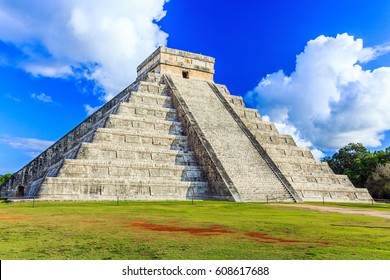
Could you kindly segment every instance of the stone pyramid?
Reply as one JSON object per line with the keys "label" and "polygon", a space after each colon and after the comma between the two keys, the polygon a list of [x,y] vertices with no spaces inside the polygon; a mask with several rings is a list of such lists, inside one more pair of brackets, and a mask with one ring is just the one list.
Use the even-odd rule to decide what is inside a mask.
{"label": "stone pyramid", "polygon": [[334,174],[326,163],[316,162],[309,149],[297,147],[291,136],[279,134],[273,123],[262,120],[257,110],[246,108],[241,96],[231,95],[225,86],[213,82],[214,58],[159,46],[137,69],[137,80],[92,115],[15,174],[0,187],[1,197],[36,197],[49,200],[110,200],[114,199],[137,200],[180,200],[191,199],[245,201],[289,201],[293,202],[314,201],[368,201],[372,198],[366,189],[355,188],[346,176]]}

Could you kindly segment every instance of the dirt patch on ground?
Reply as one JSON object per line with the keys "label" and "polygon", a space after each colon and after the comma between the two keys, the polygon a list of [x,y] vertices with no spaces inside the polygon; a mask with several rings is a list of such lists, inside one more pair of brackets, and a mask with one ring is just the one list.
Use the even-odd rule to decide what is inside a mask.
{"label": "dirt patch on ground", "polygon": [[154,224],[143,221],[135,221],[129,226],[125,226],[128,228],[138,227],[144,230],[158,231],[169,232],[180,232],[187,233],[198,236],[209,236],[225,234],[238,234],[242,236],[250,237],[252,241],[256,242],[267,243],[287,243],[306,242],[304,241],[296,240],[280,238],[273,237],[267,234],[256,232],[251,232],[235,231],[226,229],[219,226],[214,226],[206,228],[187,228],[178,226]]}
{"label": "dirt patch on ground", "polygon": [[350,209],[346,208],[327,206],[316,205],[302,204],[273,204],[276,205],[280,205],[289,207],[293,207],[302,208],[320,211],[323,212],[332,212],[346,214],[363,215],[372,216],[390,219],[390,212],[384,212],[373,210],[372,210]]}
{"label": "dirt patch on ground", "polygon": [[234,233],[233,231],[227,230],[222,228],[218,226],[215,226],[207,228],[186,228],[177,226],[173,226],[161,225],[149,223],[142,221],[136,221],[131,224],[132,227],[140,227],[144,229],[155,231],[174,232],[186,232],[193,235],[206,236]]}

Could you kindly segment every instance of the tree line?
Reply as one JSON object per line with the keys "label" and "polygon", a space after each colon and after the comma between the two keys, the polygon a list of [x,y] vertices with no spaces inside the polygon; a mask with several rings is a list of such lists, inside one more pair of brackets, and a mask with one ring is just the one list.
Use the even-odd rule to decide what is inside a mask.
{"label": "tree line", "polygon": [[332,156],[325,157],[322,161],[327,162],[333,171],[337,174],[342,174],[347,175],[355,187],[362,187],[367,188],[373,198],[382,199],[390,199],[390,146],[383,151],[379,151],[371,152],[364,147],[361,143],[351,143],[341,148],[341,149]]}

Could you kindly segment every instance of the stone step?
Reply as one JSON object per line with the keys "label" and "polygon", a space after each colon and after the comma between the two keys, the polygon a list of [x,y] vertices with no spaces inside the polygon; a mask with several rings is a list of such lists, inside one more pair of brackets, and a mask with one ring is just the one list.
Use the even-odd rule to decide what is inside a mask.
{"label": "stone step", "polygon": [[344,175],[332,174],[317,174],[313,175],[307,174],[299,175],[295,173],[285,173],[285,177],[291,182],[295,184],[296,183],[301,183],[322,184],[327,184],[342,185],[346,186],[353,187],[352,183],[349,181],[348,176]]}
{"label": "stone step", "polygon": [[163,149],[165,150],[148,149],[150,150],[123,147],[122,145],[99,145],[92,143],[83,143],[77,155],[77,159],[97,159],[101,158],[110,159],[117,159],[124,160],[122,159],[139,160],[149,160],[154,161],[169,162],[173,164],[178,165],[196,166],[198,165],[193,152],[186,152]]}
{"label": "stone step", "polygon": [[223,94],[225,98],[226,98],[226,97],[231,95],[227,87],[225,86],[227,85],[221,84],[215,84],[220,92]]}
{"label": "stone step", "polygon": [[254,135],[261,145],[265,146],[267,144],[274,144],[278,145],[280,144],[285,145],[296,146],[296,144],[291,135],[278,134],[272,135],[264,134],[258,131],[256,131],[253,133]]}
{"label": "stone step", "polygon": [[244,122],[249,129],[250,129],[252,133],[259,133],[268,135],[272,135],[279,134],[279,133],[276,127],[273,123],[259,120],[246,120],[248,121],[244,121]]}
{"label": "stone step", "polygon": [[64,164],[77,165],[88,165],[96,167],[99,167],[99,165],[106,167],[112,166],[113,167],[123,167],[145,169],[149,168],[156,169],[164,169],[187,170],[198,170],[201,168],[198,166],[189,166],[173,165],[170,163],[155,161],[129,161],[125,159],[122,160],[118,159],[65,159]]}
{"label": "stone step", "polygon": [[140,117],[156,118],[157,119],[164,120],[177,121],[177,116],[176,111],[175,109],[158,107],[159,106],[153,106],[141,104],[129,103],[125,102],[120,104],[119,109],[118,107],[117,115],[136,115]]}
{"label": "stone step", "polygon": [[165,146],[147,145],[136,145],[138,144],[130,145],[123,145],[120,143],[94,143],[96,142],[88,143],[85,142],[81,145],[85,146],[84,145],[90,146],[97,149],[106,149],[108,150],[112,148],[112,149],[124,151],[133,151],[138,152],[136,151],[146,152],[167,153],[181,153],[186,154],[184,153],[194,154],[190,151],[185,151],[169,149],[170,148]]}
{"label": "stone step", "polygon": [[[256,134],[257,134],[259,138],[264,137],[276,136],[281,135],[277,130],[264,130],[252,127],[253,128],[250,128],[251,133],[256,136]],[[260,142],[259,139],[258,141]]]}
{"label": "stone step", "polygon": [[187,136],[178,135],[162,134],[146,134],[142,131],[135,131],[123,130],[107,128],[98,128],[94,136],[93,143],[126,143],[129,145],[145,145],[164,146],[168,148],[166,149],[188,151],[189,149]]}
{"label": "stone step", "polygon": [[255,109],[248,108],[244,107],[232,106],[232,107],[239,117],[244,119],[255,120],[260,120],[260,116],[259,112]]}
{"label": "stone step", "polygon": [[110,128],[99,128],[95,131],[99,132],[101,131],[108,132],[116,134],[122,134],[138,136],[149,137],[159,137],[171,139],[174,138],[181,138],[186,139],[187,136],[183,135],[170,134],[169,131],[165,131],[161,130],[161,131],[152,130],[136,129],[130,129]]}
{"label": "stone step", "polygon": [[334,174],[329,165],[325,162],[302,163],[300,163],[278,162],[280,163],[276,163],[278,167],[284,171],[285,173],[289,173],[296,172],[301,175],[301,172],[329,174]]}
{"label": "stone step", "polygon": [[273,155],[279,156],[294,157],[303,157],[310,158],[314,160],[315,160],[309,148],[302,148],[297,146],[287,145],[280,145],[264,144],[263,147],[271,157]]}
{"label": "stone step", "polygon": [[183,128],[180,122],[146,118],[139,117],[132,115],[110,115],[110,116],[105,125],[106,128],[131,129],[135,129],[149,131],[153,131],[177,135],[183,135],[184,133]]}
{"label": "stone step", "polygon": [[145,105],[156,106],[166,108],[172,108],[172,99],[170,96],[166,96],[158,95],[152,93],[146,92],[133,92],[130,97],[128,103],[145,104]]}
{"label": "stone step", "polygon": [[361,189],[356,189],[356,187],[353,191],[343,190],[337,190],[321,189],[323,190],[312,189],[300,190],[298,191],[304,201],[318,201],[333,202],[331,201],[339,202],[343,201],[348,202],[371,202],[372,199],[367,190],[361,191]]}
{"label": "stone step", "polygon": [[207,199],[209,190],[207,182],[197,181],[199,182],[193,182],[162,180],[157,182],[145,181],[138,181],[120,178],[112,178],[108,179],[102,178],[72,178],[46,177],[41,193],[41,198],[50,197],[53,199],[85,199],[89,200],[98,199],[104,200],[120,198],[122,200],[143,200],[160,199],[172,200],[201,199]]}
{"label": "stone step", "polygon": [[154,178],[142,178],[135,181],[133,177],[123,178],[85,178],[63,177],[47,177],[44,183],[56,182],[61,183],[72,183],[76,182],[80,184],[92,183],[93,185],[100,184],[110,186],[120,185],[125,187],[126,186],[161,186],[169,186],[173,187],[177,186],[194,187],[208,187],[208,181],[173,181],[169,178],[161,178],[154,180]]}
{"label": "stone step", "polygon": [[319,190],[323,191],[327,190],[338,191],[348,191],[350,192],[355,190],[356,188],[352,186],[352,182],[351,185],[340,184],[336,183],[322,183],[302,182],[293,182],[292,184],[295,190]]}
{"label": "stone step", "polygon": [[270,155],[270,156],[272,159],[278,166],[282,164],[289,163],[307,164],[316,163],[316,161],[315,159],[301,156],[289,156],[291,157],[276,155]]}
{"label": "stone step", "polygon": [[176,121],[160,119],[145,117],[134,115],[123,115],[111,114],[110,117],[112,117],[129,120],[140,122],[154,123],[168,125],[181,125],[181,122],[176,120]]}
{"label": "stone step", "polygon": [[294,202],[294,200],[290,197],[292,196],[287,195],[284,193],[264,193],[260,194],[241,194],[241,197],[244,201],[249,202],[260,202],[258,201],[267,202]]}
{"label": "stone step", "polygon": [[278,188],[269,188],[267,189],[259,187],[247,187],[249,188],[242,189],[240,193],[242,195],[249,195],[247,194],[256,195],[264,195],[262,194],[268,195],[276,193],[278,193],[286,195],[289,194],[284,190],[286,189]]}
{"label": "stone step", "polygon": [[110,178],[108,177],[118,178],[122,177],[129,178],[133,177],[134,180],[140,180],[146,178],[153,178],[157,181],[164,178],[168,178],[173,181],[203,181],[202,175],[199,166],[184,166],[146,161],[132,161],[106,160],[88,160],[79,159],[75,160],[65,160],[65,161],[57,177],[95,178]]}
{"label": "stone step", "polygon": [[241,96],[229,95],[230,96],[225,96],[225,98],[229,103],[230,105],[235,106],[239,108],[245,108],[245,104],[242,97]]}
{"label": "stone step", "polygon": [[140,82],[138,86],[138,91],[141,92],[146,92],[157,95],[167,95],[166,89],[165,91],[166,86],[155,82],[141,81]]}

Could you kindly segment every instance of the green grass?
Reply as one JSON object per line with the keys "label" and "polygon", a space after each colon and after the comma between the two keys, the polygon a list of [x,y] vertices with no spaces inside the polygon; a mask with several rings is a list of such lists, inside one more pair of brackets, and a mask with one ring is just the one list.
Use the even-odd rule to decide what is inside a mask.
{"label": "green grass", "polygon": [[[367,210],[373,210],[386,212],[390,212],[390,204],[378,203],[370,204],[372,203],[350,203],[332,202],[328,202],[330,203],[325,203],[326,206],[330,206],[337,207],[354,209]],[[321,202],[310,202],[304,204],[323,205],[323,203]]]}
{"label": "green grass", "polygon": [[[17,203],[0,203],[0,259],[299,259],[390,259],[390,220],[377,217],[321,212],[291,207],[258,203],[241,203],[196,201],[193,205],[190,201],[180,202],[120,202],[118,207],[115,202],[42,202],[38,201],[33,209],[31,202]],[[335,206],[339,206],[388,211],[390,206],[386,205],[380,207],[362,204],[330,204]]]}

